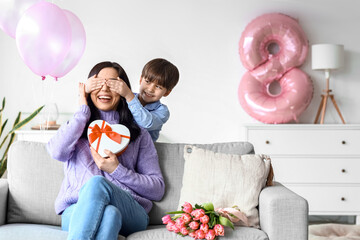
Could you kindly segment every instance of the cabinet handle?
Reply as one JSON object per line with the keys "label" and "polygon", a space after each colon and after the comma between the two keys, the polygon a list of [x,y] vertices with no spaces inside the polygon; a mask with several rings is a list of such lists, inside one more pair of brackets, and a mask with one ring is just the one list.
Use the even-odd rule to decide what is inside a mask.
{"label": "cabinet handle", "polygon": [[342,142],[343,145],[347,143],[346,142],[344,139]]}
{"label": "cabinet handle", "polygon": [[344,173],[347,171],[344,169],[342,169],[341,172]]}
{"label": "cabinet handle", "polygon": [[345,201],[345,197],[343,197],[342,196],[341,201]]}
{"label": "cabinet handle", "polygon": [[268,140],[265,141],[266,144],[270,144],[270,141]]}

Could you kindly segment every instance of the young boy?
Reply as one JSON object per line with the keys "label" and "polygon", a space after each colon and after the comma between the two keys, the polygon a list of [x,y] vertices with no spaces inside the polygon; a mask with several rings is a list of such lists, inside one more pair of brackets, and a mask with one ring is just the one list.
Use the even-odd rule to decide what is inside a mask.
{"label": "young boy", "polygon": [[114,91],[118,93],[127,100],[128,106],[134,118],[138,125],[148,130],[154,142],[158,139],[160,130],[161,130],[163,125],[168,119],[170,114],[167,106],[161,103],[160,99],[169,95],[178,82],[179,78],[179,72],[176,66],[164,59],[158,58],[150,61],[143,68],[140,80],[139,94],[134,94],[121,79],[115,80],[110,80],[106,81],[106,85],[108,85],[111,91]]}

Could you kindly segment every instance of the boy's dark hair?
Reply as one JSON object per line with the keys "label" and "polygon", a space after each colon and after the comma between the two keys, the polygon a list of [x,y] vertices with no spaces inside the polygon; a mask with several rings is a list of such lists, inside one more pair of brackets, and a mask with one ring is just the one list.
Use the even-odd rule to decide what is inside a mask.
{"label": "boy's dark hair", "polygon": [[[120,119],[119,123],[125,125],[130,131],[130,142],[134,141],[140,134],[140,129],[134,120],[133,116],[129,109],[125,98],[121,97],[118,105],[116,111],[119,113]],[[91,70],[88,76],[88,78],[98,74],[103,68],[113,68],[117,70],[119,76],[127,85],[131,90],[131,86],[127,75],[125,71],[118,63],[106,61],[107,62],[102,62],[95,65]],[[87,102],[91,112],[90,120],[87,123],[82,135],[83,138],[87,138],[87,131],[88,127],[92,121],[100,119],[100,115],[99,111],[93,103],[91,97],[90,93],[87,98]]]}
{"label": "boy's dark hair", "polygon": [[151,82],[156,81],[159,85],[164,87],[168,90],[172,90],[176,85],[178,83],[179,77],[179,72],[176,66],[174,65],[170,62],[166,60],[161,58],[157,58],[150,61],[144,66],[141,76]]}

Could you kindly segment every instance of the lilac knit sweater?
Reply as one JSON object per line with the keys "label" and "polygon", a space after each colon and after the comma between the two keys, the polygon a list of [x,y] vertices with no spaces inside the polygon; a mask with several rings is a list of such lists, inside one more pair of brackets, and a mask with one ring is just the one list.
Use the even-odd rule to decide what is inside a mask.
{"label": "lilac knit sweater", "polygon": [[[152,200],[159,201],[163,197],[165,187],[164,182],[159,165],[157,153],[152,140],[147,130],[141,129],[141,133],[137,139],[129,144],[125,152],[118,157],[119,163],[118,167],[111,174],[100,170],[93,160],[90,150],[88,140],[80,137],[90,117],[90,108],[86,105],[82,105],[69,122],[65,124],[58,130],[56,135],[48,142],[47,149],[52,158],[64,162],[64,179],[59,193],[55,203],[55,210],[57,214],[61,214],[66,208],[78,201],[78,193],[81,188],[92,176],[99,175],[103,176],[122,189],[128,191],[139,204],[148,212],[152,209]],[[119,123],[119,114],[115,111],[104,112],[100,110],[101,119],[106,121],[111,124],[115,124]]]}

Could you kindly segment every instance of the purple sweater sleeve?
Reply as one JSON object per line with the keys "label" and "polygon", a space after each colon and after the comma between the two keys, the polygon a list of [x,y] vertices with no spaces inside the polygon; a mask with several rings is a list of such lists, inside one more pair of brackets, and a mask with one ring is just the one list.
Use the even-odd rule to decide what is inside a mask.
{"label": "purple sweater sleeve", "polygon": [[63,125],[61,127],[57,132],[55,136],[51,138],[47,145],[47,149],[52,158],[63,162],[68,161],[72,156],[75,150],[75,147],[82,134],[87,122],[90,118],[91,113],[90,112],[90,108],[86,105],[81,105],[78,110],[74,115],[73,118]]}
{"label": "purple sweater sleeve", "polygon": [[137,156],[137,162],[135,171],[127,168],[120,164],[118,166],[110,175],[120,184],[124,184],[139,195],[150,200],[160,201],[163,196],[165,189],[164,181],[162,176],[157,154],[156,149],[150,135],[146,130],[142,129],[142,134],[138,138],[135,144],[138,149]]}

